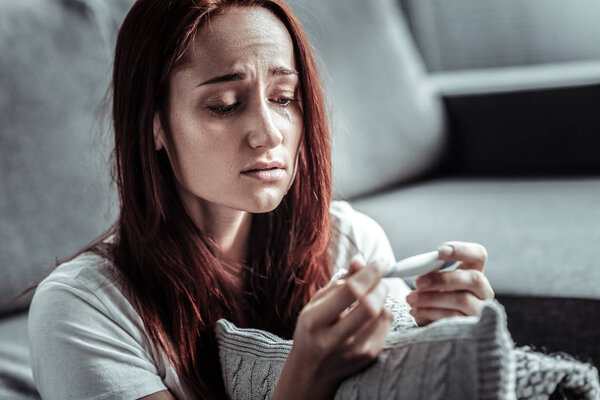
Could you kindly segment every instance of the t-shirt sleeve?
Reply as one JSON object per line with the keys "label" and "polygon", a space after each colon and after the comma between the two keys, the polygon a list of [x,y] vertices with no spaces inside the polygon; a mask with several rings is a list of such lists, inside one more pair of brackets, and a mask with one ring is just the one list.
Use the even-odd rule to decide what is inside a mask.
{"label": "t-shirt sleeve", "polygon": [[[334,239],[338,241],[338,254],[346,254],[346,258],[338,256],[336,262],[336,269],[348,268],[350,259],[356,254],[360,254],[368,264],[376,261],[392,265],[396,261],[390,241],[380,225],[370,217],[352,208],[350,204],[344,201],[336,201],[330,206],[333,222],[335,227]],[[403,299],[411,290],[401,278],[386,278],[385,281],[390,290],[390,294]]]}
{"label": "t-shirt sleeve", "polygon": [[29,334],[33,375],[38,389],[43,399],[135,399],[166,389],[142,336],[122,315],[122,307],[111,310],[92,292],[83,287],[62,282],[51,281],[42,283],[36,292],[29,311]]}

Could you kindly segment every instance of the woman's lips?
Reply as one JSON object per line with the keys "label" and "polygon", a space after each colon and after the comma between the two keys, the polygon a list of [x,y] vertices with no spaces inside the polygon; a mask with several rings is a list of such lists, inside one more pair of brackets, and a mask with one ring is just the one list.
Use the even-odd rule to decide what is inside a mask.
{"label": "woman's lips", "polygon": [[286,169],[280,168],[268,168],[266,169],[258,169],[250,170],[242,172],[242,175],[251,178],[259,180],[265,182],[274,182],[278,181],[283,178]]}

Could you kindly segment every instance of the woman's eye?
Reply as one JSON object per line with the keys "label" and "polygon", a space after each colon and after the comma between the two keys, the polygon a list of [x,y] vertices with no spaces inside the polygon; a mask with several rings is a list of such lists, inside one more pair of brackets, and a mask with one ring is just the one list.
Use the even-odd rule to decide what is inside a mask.
{"label": "woman's eye", "polygon": [[272,101],[279,106],[284,107],[286,107],[290,105],[290,103],[296,102],[299,100],[295,98],[285,97],[281,97],[279,98],[273,99]]}
{"label": "woman's eye", "polygon": [[240,103],[238,102],[232,104],[216,105],[211,105],[206,107],[209,111],[215,114],[220,115],[226,115],[232,112],[238,107]]}

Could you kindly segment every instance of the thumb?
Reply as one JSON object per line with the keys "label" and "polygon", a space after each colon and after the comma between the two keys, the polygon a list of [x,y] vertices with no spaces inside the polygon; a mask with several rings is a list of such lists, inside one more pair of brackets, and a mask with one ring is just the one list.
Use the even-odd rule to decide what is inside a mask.
{"label": "thumb", "polygon": [[350,262],[350,263],[346,277],[350,277],[351,276],[355,273],[365,268],[366,266],[366,262],[362,254],[358,253],[359,254],[354,255]]}

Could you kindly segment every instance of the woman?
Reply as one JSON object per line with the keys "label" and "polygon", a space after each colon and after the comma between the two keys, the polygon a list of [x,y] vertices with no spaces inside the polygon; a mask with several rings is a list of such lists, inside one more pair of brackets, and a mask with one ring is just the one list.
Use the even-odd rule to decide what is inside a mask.
{"label": "woman", "polygon": [[[331,167],[328,129],[317,74],[305,34],[287,6],[279,0],[137,0],[124,22],[117,40],[113,81],[113,112],[115,139],[115,172],[122,208],[115,228],[84,253],[61,265],[38,287],[30,312],[30,337],[35,380],[44,398],[225,398],[213,329],[218,318],[226,318],[239,326],[262,328],[295,341],[278,381],[274,399],[331,398],[342,380],[372,362],[381,350],[394,317],[383,305],[388,288],[381,278],[394,260],[389,243],[378,224],[353,210],[347,203],[331,202]],[[446,316],[478,314],[493,293],[483,273],[486,251],[479,245],[455,242],[440,247],[441,258],[463,261],[461,269],[446,273],[431,273],[417,280],[417,290],[408,297],[416,321],[422,325]],[[333,273],[342,268],[350,270],[345,278],[328,285]],[[396,291],[404,298],[410,289],[396,281]]]}

